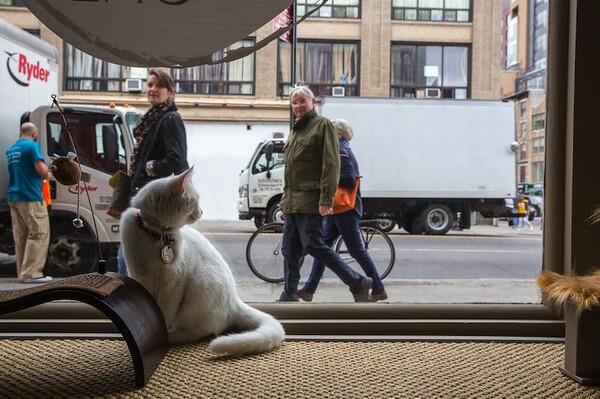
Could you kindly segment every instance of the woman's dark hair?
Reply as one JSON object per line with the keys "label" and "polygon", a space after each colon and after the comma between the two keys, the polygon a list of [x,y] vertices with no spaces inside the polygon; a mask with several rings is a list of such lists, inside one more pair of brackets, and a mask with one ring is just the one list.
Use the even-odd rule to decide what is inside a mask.
{"label": "woman's dark hair", "polygon": [[167,88],[168,92],[175,93],[175,86],[173,78],[167,73],[161,69],[157,69],[151,68],[148,73],[150,75],[155,75],[157,78],[159,83],[159,87]]}

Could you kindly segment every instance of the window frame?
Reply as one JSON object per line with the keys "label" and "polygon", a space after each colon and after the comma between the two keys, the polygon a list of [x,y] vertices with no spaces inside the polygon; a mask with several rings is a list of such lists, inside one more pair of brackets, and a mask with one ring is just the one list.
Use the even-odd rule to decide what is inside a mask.
{"label": "window frame", "polygon": [[[252,75],[251,81],[223,80],[186,80],[178,79],[175,72],[175,68],[171,69],[171,76],[173,76],[174,82],[177,89],[177,93],[188,95],[207,95],[230,96],[254,96],[256,92],[256,54],[254,51],[252,54],[240,59],[215,65],[207,65],[185,68],[177,68],[184,70],[191,70],[198,67],[198,75],[202,75],[201,68],[209,68],[220,67],[226,69],[226,74],[229,75],[229,69],[232,64],[236,65],[239,63],[245,62],[246,58],[251,57]],[[240,89],[240,93],[232,93],[228,90],[235,85],[241,86],[248,85],[252,86],[250,92],[244,94]],[[223,87],[221,91],[213,92],[214,91],[206,92],[200,89],[205,85],[212,87],[215,85]],[[248,47],[256,44],[256,38],[252,37],[248,37],[237,42],[235,45],[241,42],[247,42]],[[195,89],[191,91],[183,91],[179,89],[182,84],[190,85]],[[234,46],[230,46],[223,51],[229,50]]]}
{"label": "window frame", "polygon": [[[355,0],[357,4],[355,5],[348,5],[336,4],[336,2],[346,2],[343,0],[327,0],[329,1],[313,14],[312,13],[311,18],[332,18],[347,19],[356,20],[361,19],[361,12],[362,0]],[[298,17],[302,17],[306,13],[306,9],[312,9],[315,1],[309,0],[299,0],[297,3]],[[347,13],[345,17],[336,16],[334,11],[343,9],[344,8],[356,8],[356,16],[349,17]],[[326,9],[331,9],[331,15],[322,15]]]}
{"label": "window frame", "polygon": [[[444,3],[442,7],[419,7],[421,0],[416,0],[416,6],[394,6],[395,1],[391,0],[391,21],[420,22],[447,23],[456,23],[461,24],[468,23],[472,23],[473,17],[473,0],[469,0],[469,8],[452,8],[446,7],[446,0],[440,0]],[[458,12],[468,12],[468,16],[467,20],[457,20]],[[441,19],[432,19],[432,11],[441,12]],[[406,11],[414,11],[415,18],[406,18]],[[424,15],[428,10],[430,13],[428,19],[420,19],[420,15]],[[455,19],[450,21],[447,17],[451,13],[455,13]],[[403,17],[396,18],[396,15],[402,13]]]}
{"label": "window frame", "polygon": [[[340,83],[334,82],[330,83],[310,82],[298,79],[298,76],[306,76],[306,72],[300,72],[296,69],[296,82],[306,85],[311,89],[316,96],[325,95],[331,95],[333,87],[338,87],[340,86],[345,88],[345,96],[360,96],[360,85],[361,47],[359,41],[333,40],[299,40],[298,43],[306,46],[306,44],[329,44],[332,46],[336,44],[349,45],[356,45],[355,55],[356,71],[356,79],[354,83]],[[290,46],[291,52],[291,44],[279,40],[277,48],[277,80],[276,84],[277,90],[277,95],[282,98],[289,98],[289,88],[291,84],[290,79],[286,80],[280,79],[281,72],[282,46]],[[307,62],[300,62],[301,65],[307,65]],[[302,52],[306,55],[306,50]]]}
{"label": "window frame", "polygon": [[[600,239],[600,229],[591,226],[583,220],[589,216],[588,207],[595,206],[600,194],[596,174],[598,158],[596,151],[600,138],[587,133],[596,126],[594,103],[589,101],[598,89],[586,79],[586,71],[597,70],[600,63],[595,54],[596,40],[594,35],[584,36],[587,31],[598,32],[595,16],[599,6],[594,2],[551,2],[549,45],[553,53],[548,71],[546,163],[554,166],[546,171],[544,186],[545,207],[543,247],[544,269],[566,275],[571,273],[584,274],[591,272],[598,256],[597,243]],[[451,334],[457,339],[467,341],[476,339],[499,340],[502,333],[512,334],[513,340],[527,341],[522,333],[526,321],[538,326],[536,337],[549,337],[548,333],[562,327],[564,338],[564,321],[543,303],[528,305],[471,304],[387,304],[325,304],[321,305],[273,304],[258,304],[254,306],[274,314],[288,327],[288,339],[309,338],[322,340],[343,339],[357,341],[363,339],[382,340],[398,338],[405,340],[449,340]],[[23,337],[23,322],[28,321],[38,331],[54,331],[44,337],[60,335],[52,328],[58,326],[51,320],[61,320],[60,325],[67,331],[79,333],[89,324],[101,326],[96,320],[86,324],[85,320],[95,312],[82,310],[83,304],[65,302],[42,305],[1,317],[4,321],[13,320],[17,326],[14,335]],[[447,329],[451,318],[464,327],[462,337],[456,335],[458,331]],[[371,328],[372,335],[352,335],[357,328]],[[324,336],[324,325],[327,320],[334,321]],[[577,18],[571,18],[571,13],[578,13]],[[575,79],[579,73],[582,79]],[[477,319],[479,323],[468,322]],[[487,332],[487,338],[480,335]],[[11,334],[5,331],[4,337]]]}
{"label": "window frame", "polygon": [[[100,93],[102,92],[111,93],[121,93],[126,92],[125,87],[125,79],[129,77],[124,71],[132,69],[128,66],[124,66],[112,63],[99,59],[76,48],[65,41],[63,44],[63,60],[64,64],[63,71],[63,91],[68,92],[75,92],[80,91]],[[89,57],[94,71],[100,63],[104,63],[104,68],[119,68],[119,77],[80,76],[69,76],[69,66],[73,68],[75,63],[71,62],[66,58],[73,54],[73,50],[85,58]],[[90,89],[80,88],[85,81],[92,85]],[[109,90],[111,83],[116,83],[118,88],[114,90]],[[70,85],[78,84],[79,88],[70,88]],[[95,89],[99,86],[108,88],[106,89]]]}
{"label": "window frame", "polygon": [[[395,41],[390,43],[390,92],[389,94],[390,98],[405,98],[401,95],[395,95],[396,90],[399,94],[403,90],[414,90],[414,96],[409,98],[422,98],[417,94],[425,89],[436,88],[440,89],[441,93],[440,98],[461,98],[456,96],[448,97],[444,93],[451,90],[454,94],[456,90],[466,90],[466,99],[471,99],[472,75],[472,45],[468,43],[450,43],[428,42],[407,42]],[[415,59],[419,62],[418,55],[419,47],[441,47],[441,65],[440,74],[443,82],[444,54],[445,47],[455,47],[466,48],[468,52],[467,59],[468,71],[467,86],[446,86],[442,85],[432,86],[420,85],[416,84],[412,86],[410,85],[395,85],[393,81],[394,78],[393,73],[394,51],[394,46],[413,46],[416,54]],[[420,68],[422,65],[416,65],[415,69]]]}

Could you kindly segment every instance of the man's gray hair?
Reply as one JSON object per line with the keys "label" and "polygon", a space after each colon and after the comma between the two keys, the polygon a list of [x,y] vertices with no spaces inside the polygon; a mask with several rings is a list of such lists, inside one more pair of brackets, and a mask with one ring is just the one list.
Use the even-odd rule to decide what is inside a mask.
{"label": "man's gray hair", "polygon": [[354,134],[349,122],[343,119],[333,119],[332,122],[338,133],[339,138],[342,139],[349,141],[352,139]]}
{"label": "man's gray hair", "polygon": [[298,92],[312,99],[316,98],[314,94],[311,89],[307,86],[299,85],[294,85],[294,86],[290,88],[289,96],[291,98],[293,94]]}

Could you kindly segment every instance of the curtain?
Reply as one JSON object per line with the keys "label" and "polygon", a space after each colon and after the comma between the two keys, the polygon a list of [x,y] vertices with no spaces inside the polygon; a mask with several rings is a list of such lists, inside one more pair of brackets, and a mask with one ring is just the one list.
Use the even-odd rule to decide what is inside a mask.
{"label": "curtain", "polygon": [[355,54],[357,46],[354,44],[333,44],[332,51],[332,56],[333,82],[342,84],[355,83],[356,81],[356,72],[357,68],[356,65],[357,58]]}
{"label": "curtain", "polygon": [[306,43],[306,77],[307,83],[331,83],[332,79],[332,70],[331,59],[332,45],[328,43]]}

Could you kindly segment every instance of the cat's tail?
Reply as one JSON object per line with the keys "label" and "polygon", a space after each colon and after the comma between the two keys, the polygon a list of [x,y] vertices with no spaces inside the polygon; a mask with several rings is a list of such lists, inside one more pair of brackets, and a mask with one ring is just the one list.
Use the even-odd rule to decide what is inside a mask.
{"label": "cat's tail", "polygon": [[285,332],[281,323],[272,316],[256,309],[239,300],[238,312],[234,316],[233,324],[237,327],[243,330],[249,330],[243,332],[220,336],[211,341],[209,345],[209,349],[216,353],[231,356],[236,356],[267,352],[279,347],[285,338]]}

